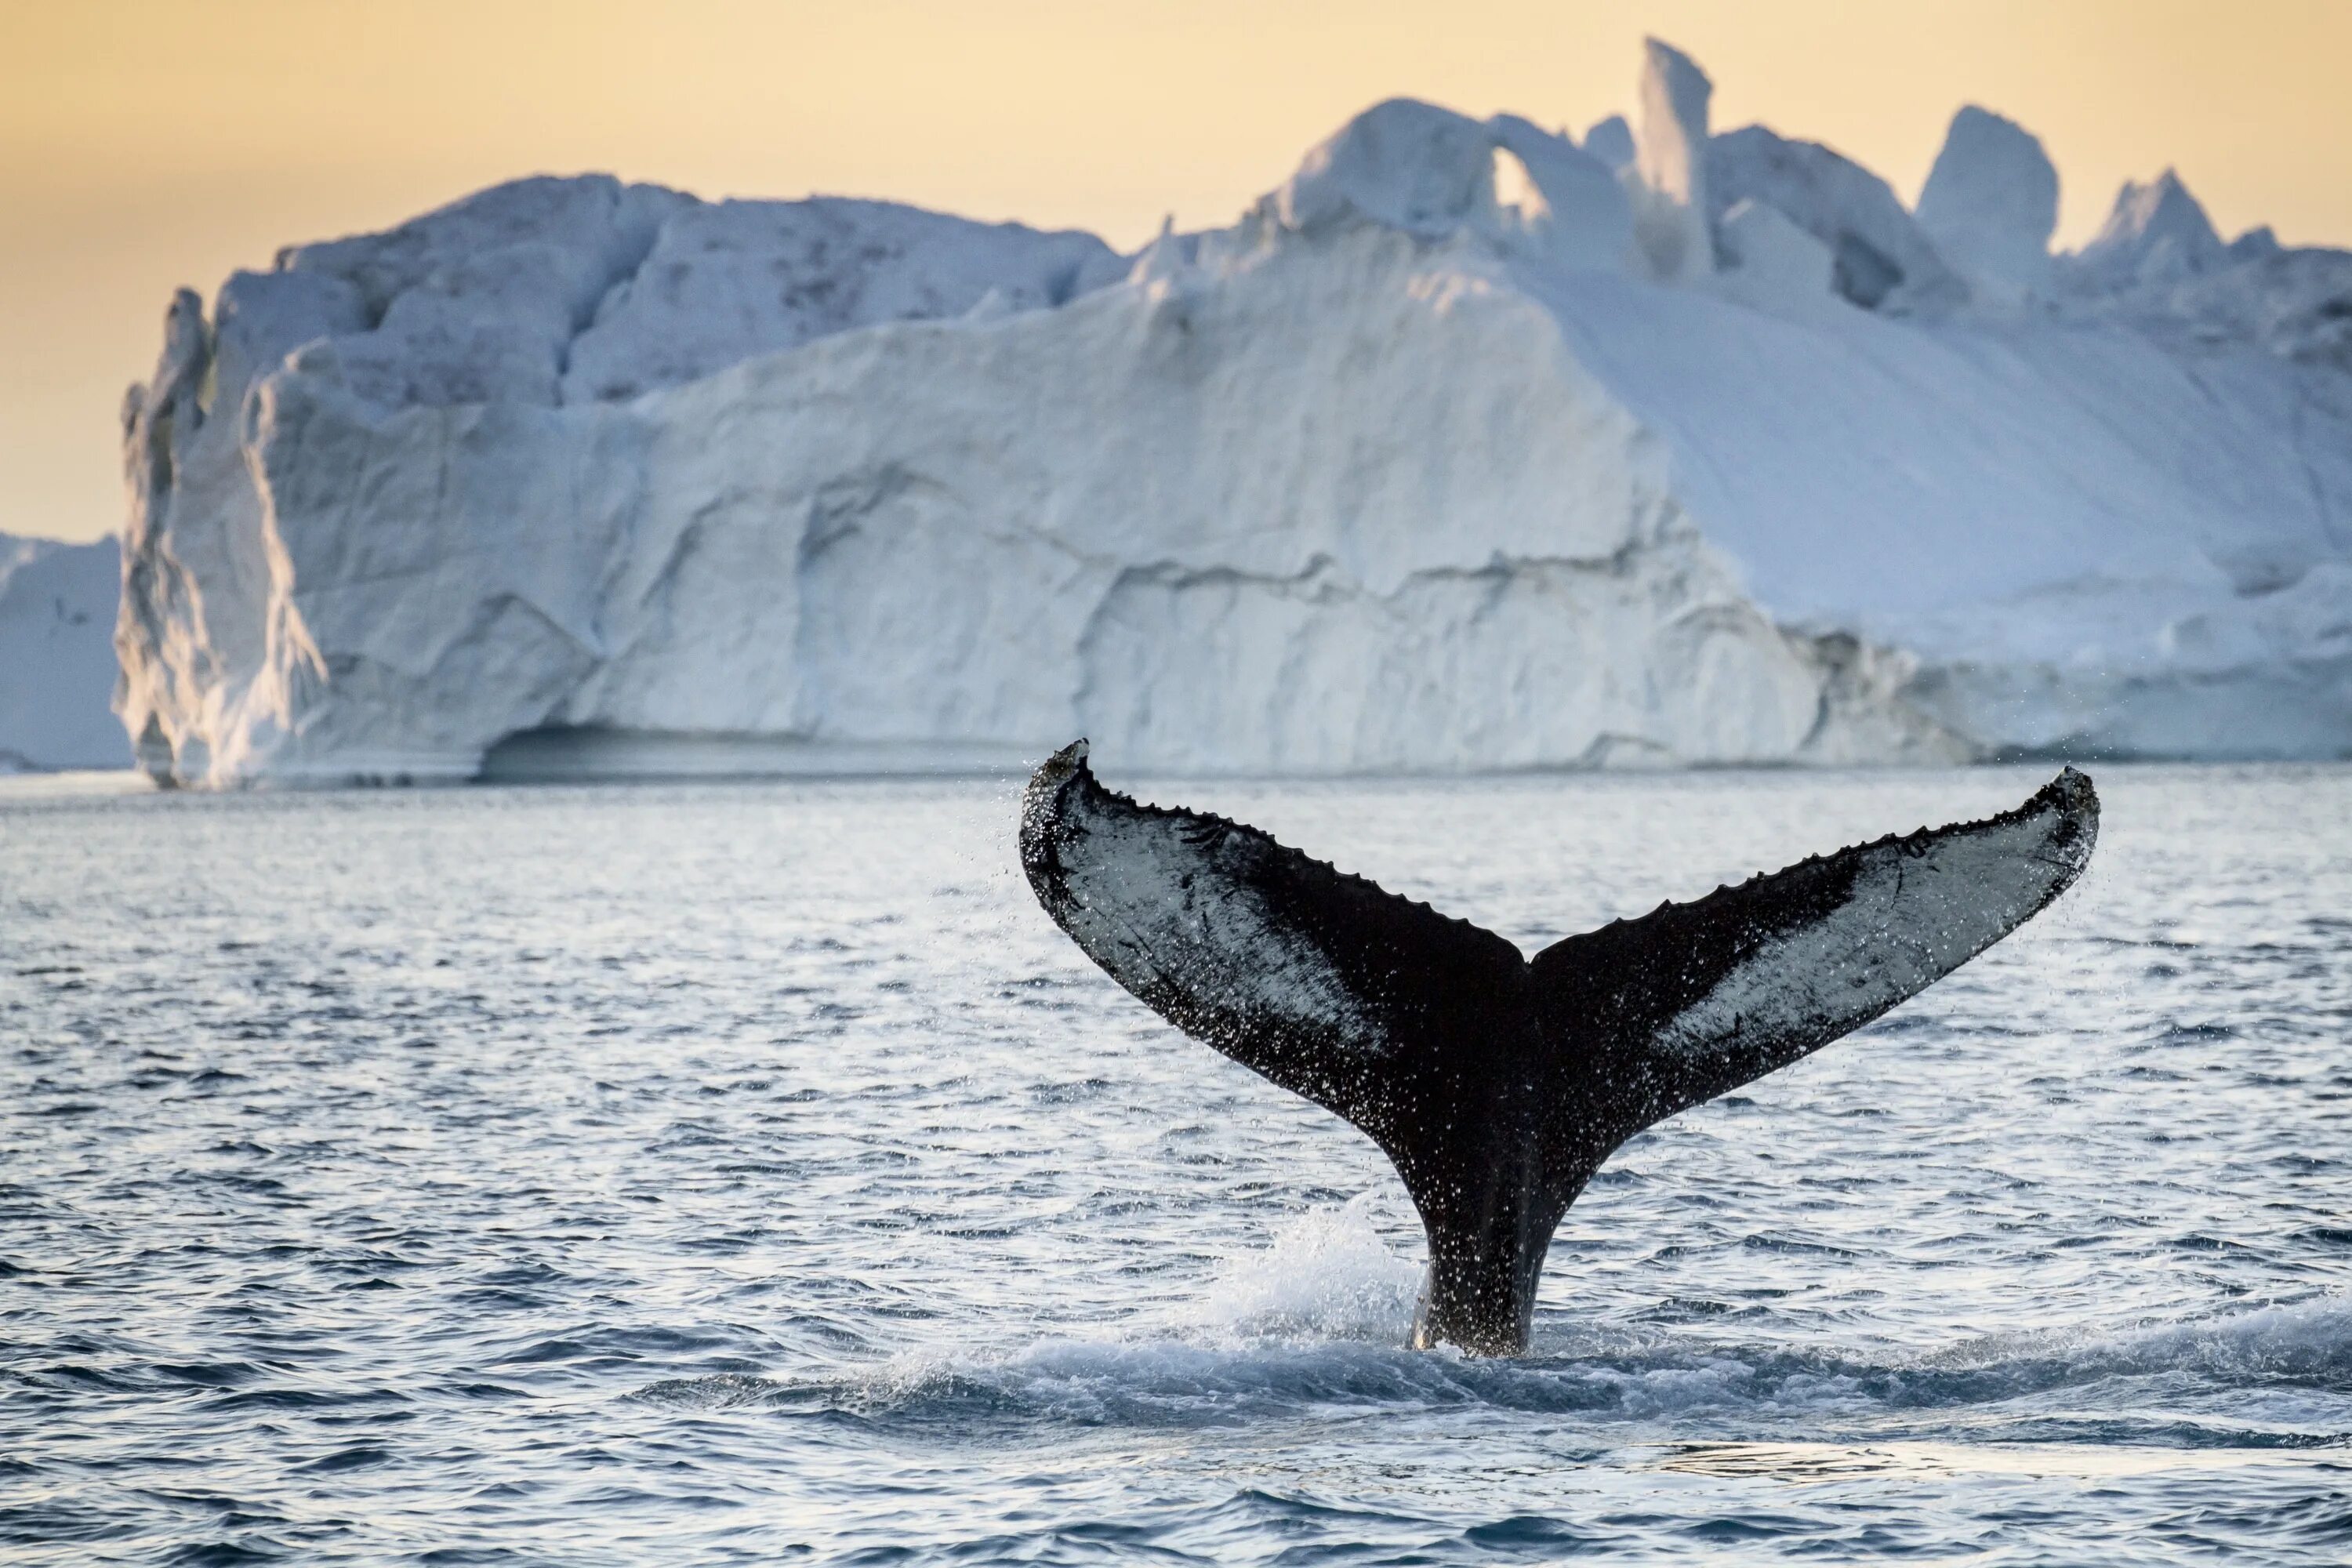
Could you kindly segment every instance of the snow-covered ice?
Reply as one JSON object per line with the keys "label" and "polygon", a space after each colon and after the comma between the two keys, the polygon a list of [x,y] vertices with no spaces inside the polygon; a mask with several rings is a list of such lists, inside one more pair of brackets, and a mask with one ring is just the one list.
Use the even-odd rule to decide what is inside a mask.
{"label": "snow-covered ice", "polygon": [[1488,129],[1499,144],[1490,157],[1497,184],[1496,200],[1517,213],[1517,223],[1526,241],[1544,259],[1560,268],[1619,270],[1634,263],[1633,207],[1614,169],[1561,136],[1549,133],[1518,117],[1503,114],[1488,121]]}
{"label": "snow-covered ice", "polygon": [[2047,259],[2048,161],[2027,131],[1963,110],[1916,217],[1881,179],[1830,149],[1755,127],[1710,135],[1707,78],[1686,57],[1654,44],[1636,83],[1639,137],[1604,121],[1578,142],[1526,121],[1393,100],[1358,115],[1230,228],[1163,235],[1125,258],[1096,240],[845,199],[717,203],[603,177],[517,181],[380,234],[302,247],[171,308],[160,365],[127,406],[123,720],[156,775],[209,785],[539,772],[959,768],[1029,761],[1082,732],[1121,768],[1311,773],[1729,762],[1894,762],[2041,752],[2308,756],[2352,752],[2352,255],[2222,245],[2177,181],[2132,191],[2084,256]]}
{"label": "snow-covered ice", "polygon": [[1727,296],[1757,310],[1808,320],[1833,318],[1840,308],[1833,296],[1836,268],[1831,249],[1769,203],[1748,198],[1733,205],[1720,218],[1714,235],[1718,259],[1724,264],[1715,286]]}

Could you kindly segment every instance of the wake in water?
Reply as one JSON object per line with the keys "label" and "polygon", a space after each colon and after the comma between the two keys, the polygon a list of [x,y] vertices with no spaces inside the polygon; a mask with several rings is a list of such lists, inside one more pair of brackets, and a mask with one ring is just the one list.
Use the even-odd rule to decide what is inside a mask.
{"label": "wake in water", "polygon": [[[1405,1348],[1423,1268],[1389,1245],[1380,1222],[1394,1201],[1383,1192],[1292,1217],[1265,1247],[1227,1258],[1198,1295],[1106,1340],[1053,1336],[1006,1347],[914,1349],[876,1363],[773,1379],[739,1375],[661,1381],[635,1396],[663,1406],[713,1409],[757,1405],[801,1415],[840,1414],[914,1429],[1042,1425],[1156,1427],[1235,1424],[1349,1409],[1449,1410],[1478,1407],[1580,1416],[1619,1443],[1656,1440],[1641,1424],[1704,1422],[1764,1433],[1843,1428],[1933,1439],[1964,1427],[1973,1441],[2136,1441],[2172,1447],[2307,1447],[2326,1440],[2242,1420],[2248,1396],[2273,1400],[2290,1416],[2301,1393],[2352,1396],[2352,1295],[2332,1294],[2182,1320],[1980,1337],[1935,1350],[1745,1340],[1650,1325],[1593,1322],[1557,1310],[1541,1318],[1533,1354],[1504,1361]],[[2096,1411],[2147,1404],[2151,1395],[2174,1408],[2174,1418],[2114,1420]],[[2239,1419],[2206,1420],[2198,1411],[2220,1400],[2239,1407]]]}

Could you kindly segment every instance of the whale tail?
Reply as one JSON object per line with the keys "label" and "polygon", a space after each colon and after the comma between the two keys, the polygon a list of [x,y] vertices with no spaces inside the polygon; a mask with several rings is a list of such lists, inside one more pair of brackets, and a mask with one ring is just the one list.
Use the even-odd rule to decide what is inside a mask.
{"label": "whale tail", "polygon": [[1289,849],[1256,829],[1211,816],[1144,805],[1098,784],[1081,740],[1038,768],[1024,798],[1019,848],[1029,881],[1048,913],[1112,978],[1184,1032],[1346,1120],[1370,1136],[1394,1163],[1424,1223],[1432,1263],[1413,1341],[1500,1355],[1525,1350],[1544,1256],[1558,1223],[1608,1154],[1641,1129],[1796,1061],[1916,994],[2045,908],[2086,866],[2097,834],[2098,799],[2089,779],[2070,767],[2018,808],[1990,818],[1854,847],[1555,943],[1528,961],[1507,940]]}

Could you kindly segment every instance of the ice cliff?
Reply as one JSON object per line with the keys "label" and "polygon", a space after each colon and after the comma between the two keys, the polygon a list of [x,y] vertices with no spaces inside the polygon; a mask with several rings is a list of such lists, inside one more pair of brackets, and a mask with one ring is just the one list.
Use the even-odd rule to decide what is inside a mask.
{"label": "ice cliff", "polygon": [[113,541],[80,545],[0,534],[0,773],[28,770],[123,767],[131,759],[123,731],[108,707],[117,677],[112,639],[117,613],[121,557]]}
{"label": "ice cliff", "polygon": [[1132,258],[1092,240],[847,200],[716,203],[597,177],[501,185],[383,234],[301,247],[171,308],[157,373],[127,401],[121,717],[151,773],[195,784],[791,768],[905,770],[1013,763],[1082,732],[1127,767],[1305,773],[1736,762],[1887,762],[2051,752],[2237,756],[2352,752],[2352,256],[2221,244],[2177,180],[2126,193],[2101,240],[2076,258],[2047,256],[2055,179],[2030,132],[1963,110],[1918,211],[1835,151],[1754,128],[1715,134],[1699,67],[1661,44],[1645,56],[1634,119],[1569,136],[1400,100],[1358,116],[1229,229],[1163,236]]}

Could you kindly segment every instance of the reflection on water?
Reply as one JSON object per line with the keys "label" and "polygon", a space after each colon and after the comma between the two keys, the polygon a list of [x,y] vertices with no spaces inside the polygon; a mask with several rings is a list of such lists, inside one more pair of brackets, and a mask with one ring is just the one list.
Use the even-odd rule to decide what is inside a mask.
{"label": "reflection on water", "polygon": [[[1922,999],[1799,1067],[1635,1139],[1596,1178],[1553,1247],[1530,1356],[1502,1363],[1405,1351],[1422,1243],[1391,1173],[1361,1136],[1161,1026],[1093,970],[1034,909],[1011,859],[1012,782],[513,789],[222,799],[5,786],[0,811],[0,1542],[132,1561],[967,1561],[1428,1562],[1690,1556],[2339,1563],[2352,1548],[2352,769],[2097,769],[2107,816],[2093,870],[2058,907]],[[2013,805],[2041,770],[1147,788],[1237,816],[1530,947],[1827,847]]]}

